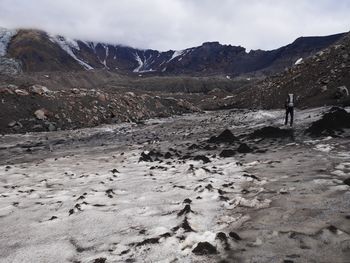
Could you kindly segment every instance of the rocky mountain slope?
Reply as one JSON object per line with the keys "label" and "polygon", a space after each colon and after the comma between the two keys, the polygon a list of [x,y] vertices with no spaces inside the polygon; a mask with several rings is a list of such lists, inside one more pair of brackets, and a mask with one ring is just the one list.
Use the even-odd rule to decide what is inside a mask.
{"label": "rocky mountain slope", "polygon": [[291,68],[280,74],[273,76],[267,78],[255,87],[252,86],[248,88],[239,90],[231,101],[231,106],[248,107],[277,108],[282,107],[287,93],[294,93],[297,99],[296,104],[297,107],[310,107],[326,105],[334,105],[338,104],[347,106],[350,105],[349,87],[350,89],[350,34],[346,34],[343,38],[333,45],[302,61]]}
{"label": "rocky mountain slope", "polygon": [[154,50],[142,50],[124,46],[75,40],[59,36],[54,36],[42,31],[34,30],[10,30],[1,29],[0,34],[0,45],[2,51],[0,57],[7,59],[8,64],[10,58],[18,63],[11,70],[16,72],[19,64],[24,71],[30,72],[51,71],[67,71],[87,69],[99,69],[104,68],[111,71],[142,74],[143,73],[164,74],[209,75],[226,74],[232,76],[250,73],[259,74],[268,74],[278,72],[293,65],[298,59],[307,57],[329,46],[341,38],[343,34],[321,37],[303,37],[298,39],[291,44],[272,51],[253,50],[248,53],[245,48],[238,46],[222,45],[218,42],[210,42],[204,43],[200,46],[178,51],[161,52]]}

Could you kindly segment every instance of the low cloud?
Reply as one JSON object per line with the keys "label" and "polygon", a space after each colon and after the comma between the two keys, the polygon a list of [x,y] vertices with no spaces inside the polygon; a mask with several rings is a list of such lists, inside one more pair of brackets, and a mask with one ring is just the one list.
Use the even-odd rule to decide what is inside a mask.
{"label": "low cloud", "polygon": [[284,0],[223,0],[217,1],[211,0],[86,0],[0,0],[0,26],[11,28],[36,28],[78,39],[116,43],[141,48],[149,48],[161,50],[181,49],[199,45],[207,41],[220,41],[221,43],[244,46],[248,49],[273,49],[289,43],[299,36],[318,35],[327,35],[350,30],[350,1],[344,0],[296,0],[292,1]]}

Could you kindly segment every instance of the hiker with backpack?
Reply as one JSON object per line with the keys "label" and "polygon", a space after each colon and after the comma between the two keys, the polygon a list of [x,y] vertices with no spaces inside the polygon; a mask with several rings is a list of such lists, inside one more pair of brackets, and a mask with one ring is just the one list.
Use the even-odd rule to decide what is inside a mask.
{"label": "hiker with backpack", "polygon": [[286,112],[285,121],[285,125],[289,124],[288,123],[288,117],[290,114],[290,125],[292,128],[294,117],[294,95],[292,94],[288,94],[285,104]]}

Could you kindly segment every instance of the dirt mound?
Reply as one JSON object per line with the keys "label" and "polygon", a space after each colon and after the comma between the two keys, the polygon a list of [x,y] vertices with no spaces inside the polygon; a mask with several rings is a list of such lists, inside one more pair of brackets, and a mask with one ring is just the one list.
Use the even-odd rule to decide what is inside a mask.
{"label": "dirt mound", "polygon": [[250,148],[247,144],[243,143],[238,147],[237,152],[242,153],[250,153],[254,150]]}
{"label": "dirt mound", "polygon": [[232,133],[230,130],[226,129],[220,135],[216,136],[212,136],[208,141],[210,143],[231,143],[237,140],[237,139]]}
{"label": "dirt mound", "polygon": [[337,132],[342,132],[344,128],[350,128],[350,113],[343,109],[344,108],[332,107],[329,112],[323,115],[321,119],[314,122],[312,124],[306,131],[306,133],[310,134],[312,136],[331,135],[336,135]]}
{"label": "dirt mound", "polygon": [[277,127],[267,126],[253,132],[249,137],[252,138],[285,138],[292,137],[293,135],[293,130],[291,129],[281,129]]}

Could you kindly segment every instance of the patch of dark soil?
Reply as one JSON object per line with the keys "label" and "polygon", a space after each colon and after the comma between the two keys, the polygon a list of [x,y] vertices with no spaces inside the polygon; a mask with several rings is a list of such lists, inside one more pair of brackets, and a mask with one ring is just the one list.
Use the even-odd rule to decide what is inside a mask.
{"label": "patch of dark soil", "polygon": [[192,212],[193,213],[192,209],[191,211],[191,207],[188,203],[178,214],[178,216],[183,216],[181,215],[187,214]]}
{"label": "patch of dark soil", "polygon": [[220,157],[224,158],[233,157],[236,153],[236,151],[228,149],[226,149],[222,151],[219,155]]}
{"label": "patch of dark soil", "polygon": [[137,247],[150,244],[155,244],[159,243],[159,239],[161,238],[157,237],[156,238],[152,238],[146,239],[141,242],[137,243],[136,247]]}
{"label": "patch of dark soil", "polygon": [[234,136],[230,130],[226,129],[220,135],[216,136],[212,136],[208,141],[210,143],[217,143],[215,144],[224,143],[232,143],[238,140],[237,137]]}
{"label": "patch of dark soil", "polygon": [[217,254],[217,249],[213,245],[208,242],[199,242],[196,247],[192,250],[193,253],[197,255],[202,255]]}
{"label": "patch of dark soil", "polygon": [[295,132],[291,129],[281,129],[277,127],[267,126],[268,127],[264,127],[253,132],[253,133],[248,136],[251,138],[264,138],[262,139],[269,138],[288,138],[293,137],[294,133]]}
{"label": "patch of dark soil", "polygon": [[190,225],[186,216],[181,225],[182,229],[183,228],[185,232],[195,232]]}
{"label": "patch of dark soil", "polygon": [[105,258],[98,258],[94,260],[93,263],[105,263],[107,259]]}
{"label": "patch of dark soil", "polygon": [[213,145],[207,145],[203,147],[203,149],[209,151],[216,150],[217,148],[217,146]]}
{"label": "patch of dark soil", "polygon": [[309,134],[312,136],[320,136],[324,135],[328,136],[332,136],[336,135],[336,132],[342,132],[344,128],[350,128],[350,113],[343,109],[344,108],[332,107],[329,112],[323,115],[321,119],[314,122],[313,121],[312,125],[304,132]]}

